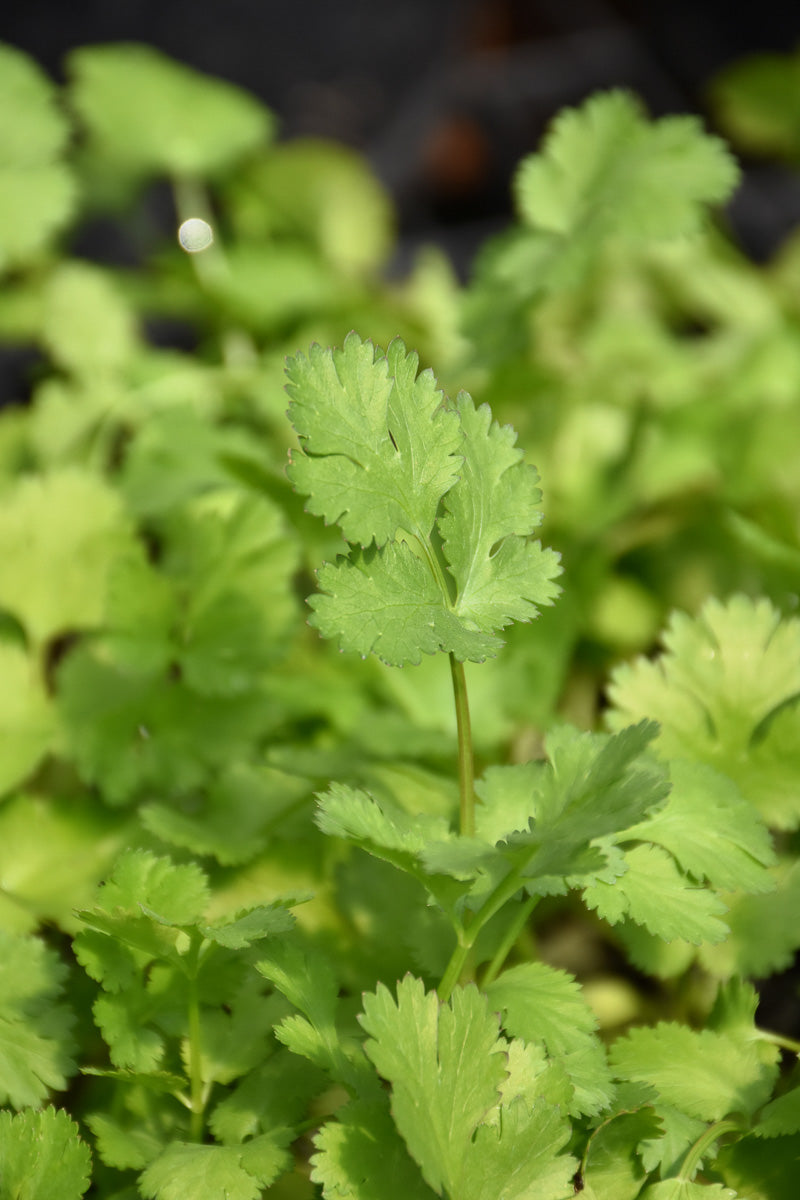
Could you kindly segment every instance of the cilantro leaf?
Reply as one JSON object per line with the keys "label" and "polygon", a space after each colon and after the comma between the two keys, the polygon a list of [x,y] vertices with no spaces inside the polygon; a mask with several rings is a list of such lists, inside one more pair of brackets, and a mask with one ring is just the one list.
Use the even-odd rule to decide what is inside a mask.
{"label": "cilantro leaf", "polygon": [[695,117],[672,116],[648,123],[633,97],[619,90],[593,96],[580,109],[566,109],[557,116],[540,152],[523,160],[515,180],[515,195],[523,220],[533,229],[551,235],[554,242],[550,267],[553,278],[564,282],[593,257],[610,237],[619,236],[628,239],[663,239],[693,233],[701,227],[705,205],[726,200],[739,176],[734,160],[721,140],[704,133]]}
{"label": "cilantro leaf", "polygon": [[93,265],[79,262],[63,262],[50,276],[45,290],[42,335],[45,345],[56,363],[67,370],[90,380],[98,374],[103,375],[125,367],[137,349],[137,331],[133,313],[114,286],[109,275]]}
{"label": "cilantro leaf", "polygon": [[677,1178],[660,1181],[650,1185],[640,1194],[641,1200],[739,1200],[740,1193],[718,1183],[706,1184]]}
{"label": "cilantro leaf", "polygon": [[744,795],[773,827],[792,830],[800,821],[800,802],[796,785],[800,723],[800,622],[795,618],[783,620],[767,599],[755,601],[738,594],[725,602],[709,599],[697,619],[675,612],[664,636],[664,652],[654,663],[640,659],[613,672],[609,694],[614,706],[608,721],[615,728],[642,714],[660,721],[657,749],[667,758],[693,758],[733,777]]}
{"label": "cilantro leaf", "polygon": [[682,868],[697,879],[707,879],[716,889],[733,891],[738,888],[751,893],[772,891],[776,883],[767,868],[776,862],[770,836],[754,810],[743,798],[732,780],[701,764],[672,759],[670,763],[671,792],[667,806],[627,831],[626,839],[640,838],[663,846],[676,858]]}
{"label": "cilantro leaf", "polygon": [[285,1147],[291,1135],[289,1130],[274,1130],[236,1146],[204,1145],[175,1141],[145,1168],[139,1179],[140,1194],[149,1200],[184,1200],[188,1194],[198,1200],[258,1200],[264,1190],[291,1166],[291,1158]]}
{"label": "cilantro leaf", "polygon": [[694,881],[681,873],[672,857],[657,846],[642,844],[624,852],[624,872],[611,884],[601,879],[595,880],[584,889],[583,896],[587,905],[614,925],[626,916],[666,941],[678,938],[694,943],[722,941],[730,930],[720,918],[727,908],[714,892],[698,886]]}
{"label": "cilantro leaf", "polygon": [[430,370],[417,375],[419,356],[407,352],[399,338],[390,345],[386,355],[351,332],[340,350],[328,351],[312,345],[308,358],[299,354],[287,364],[289,416],[299,436],[302,453],[293,453],[287,474],[297,490],[309,496],[308,510],[340,525],[347,541],[367,546],[372,540],[379,546],[396,537],[399,527],[424,538],[430,534],[440,499],[458,478],[463,437],[457,415],[445,409],[443,397]]}
{"label": "cilantro leaf", "polygon": [[20,622],[36,646],[41,646],[57,634],[100,626],[103,619],[107,581],[114,558],[133,544],[130,524],[117,493],[100,478],[76,468],[64,468],[44,477],[25,477],[5,492],[0,510],[0,561],[14,564],[14,570],[5,570],[0,577],[0,607],[9,610]]}
{"label": "cilantro leaf", "polygon": [[381,1076],[392,1085],[392,1116],[425,1180],[434,1190],[474,1200],[487,1200],[499,1192],[522,1200],[523,1195],[553,1200],[562,1195],[575,1166],[573,1159],[558,1154],[569,1135],[569,1125],[544,1102],[531,1113],[522,1097],[512,1098],[500,1108],[500,1089],[507,1075],[505,1046],[486,1001],[474,988],[456,989],[449,1004],[441,1006],[435,993],[425,993],[421,982],[408,976],[398,984],[396,1004],[384,986],[364,997],[364,1011],[360,1020],[369,1037],[364,1048]]}
{"label": "cilantro leaf", "polygon": [[513,620],[529,620],[557,594],[558,555],[528,540],[540,517],[536,470],[523,464],[512,430],[498,428],[486,407],[477,410],[464,392],[453,407],[437,390],[429,371],[417,376],[418,359],[397,339],[384,354],[351,333],[340,351],[312,349],[308,359],[299,356],[288,363],[290,410],[302,447],[293,456],[287,473],[296,489],[309,496],[308,510],[340,525],[351,546],[349,556],[323,566],[319,574],[320,593],[311,599],[312,622],[325,637],[337,637],[342,649],[376,654],[390,665],[419,664],[422,655],[442,650],[463,660],[481,661],[494,655],[503,643],[495,634]]}
{"label": "cilantro leaf", "polygon": [[756,1044],[707,1029],[697,1031],[676,1023],[661,1022],[652,1028],[637,1027],[613,1044],[610,1050],[611,1062],[620,1078],[648,1083],[655,1087],[665,1102],[692,1116],[708,1121],[716,1121],[733,1112],[753,1113],[769,1098],[777,1075],[777,1064],[765,1062]]}
{"label": "cilantro leaf", "polygon": [[526,539],[543,518],[538,509],[541,499],[536,469],[524,463],[521,449],[515,446],[516,436],[510,426],[501,427],[491,420],[491,412],[485,404],[476,409],[470,397],[464,392],[458,397],[457,408],[464,432],[463,461],[457,484],[448,492],[444,501],[446,512],[439,522],[445,554],[457,586],[457,614],[467,626],[489,631],[504,627],[513,620],[528,621],[537,615],[536,604],[550,604],[560,590],[552,581],[558,570],[558,555]]}
{"label": "cilantro leaf", "polygon": [[90,1184],[91,1158],[89,1148],[80,1139],[77,1125],[72,1122],[66,1112],[49,1107],[37,1112],[30,1110],[14,1115],[7,1112],[0,1113],[0,1200],[79,1200]]}
{"label": "cilantro leaf", "polygon": [[4,681],[0,695],[0,796],[25,780],[33,771],[51,746],[55,732],[55,717],[42,682],[37,676],[36,665],[22,647],[0,641],[0,677]]}
{"label": "cilantro leaf", "polygon": [[220,79],[210,77],[173,60],[149,45],[129,44],[85,46],[68,55],[68,69],[71,80],[68,97],[88,133],[92,151],[103,156],[114,170],[137,174],[167,174],[179,176],[206,176],[223,172],[271,136],[272,115],[255,97]]}
{"label": "cilantro leaf", "polygon": [[581,995],[579,984],[568,974],[541,963],[526,963],[509,968],[486,988],[486,993],[493,1008],[501,1010],[503,1027],[509,1035],[531,1043],[544,1045],[550,1058],[562,1064],[575,1089],[571,1110],[574,1116],[583,1113],[595,1115],[609,1104],[613,1088],[602,1045],[594,1033],[598,1022]]}
{"label": "cilantro leaf", "polygon": [[433,1200],[434,1193],[423,1180],[419,1168],[410,1156],[392,1118],[385,1097],[371,1102],[353,1101],[344,1108],[336,1121],[327,1121],[313,1139],[316,1149],[311,1161],[311,1179],[322,1186],[326,1200],[346,1197],[350,1200],[371,1200],[387,1186],[387,1180],[395,1193],[411,1200]]}
{"label": "cilantro leaf", "polygon": [[51,1089],[61,1090],[67,1086],[67,1079],[75,1070],[72,1054],[74,1044],[71,1031],[74,1020],[72,1013],[60,1000],[67,970],[53,951],[37,938],[11,934],[0,930],[0,1104],[8,1103],[17,1108],[41,1105]]}
{"label": "cilantro leaf", "polygon": [[69,137],[69,125],[58,105],[56,89],[34,61],[17,48],[4,44],[0,46],[0,271],[19,264],[36,255],[52,236],[66,224],[75,209],[76,190],[72,175],[59,159]]}
{"label": "cilantro leaf", "polygon": [[425,993],[422,982],[408,977],[398,984],[396,1004],[385,985],[365,997],[361,1022],[369,1038],[364,1048],[381,1076],[392,1084],[392,1111],[396,1124],[428,1183],[434,1190],[460,1194],[466,1153],[479,1124],[498,1102],[500,1086],[506,1075],[505,1059],[496,1018],[491,1016],[486,1002],[474,988],[456,990],[451,1005],[441,1007],[435,993]]}

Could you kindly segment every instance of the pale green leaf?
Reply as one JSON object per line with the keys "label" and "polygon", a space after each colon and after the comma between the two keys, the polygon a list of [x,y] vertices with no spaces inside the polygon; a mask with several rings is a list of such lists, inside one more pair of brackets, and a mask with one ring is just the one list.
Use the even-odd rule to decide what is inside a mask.
{"label": "pale green leaf", "polygon": [[664,636],[664,653],[654,662],[640,659],[613,672],[609,693],[614,707],[608,719],[613,728],[645,714],[661,723],[657,749],[667,758],[693,758],[733,777],[745,798],[753,804],[769,824],[782,829],[794,828],[800,820],[800,802],[796,785],[800,720],[800,620],[784,619],[766,598],[755,601],[737,594],[725,602],[715,599],[707,601],[697,619],[675,612]]}
{"label": "pale green leaf", "polygon": [[67,64],[72,81],[68,96],[90,137],[90,146],[106,160],[111,168],[137,174],[167,174],[181,176],[213,175],[226,170],[270,137],[273,125],[271,114],[257,99],[229,82],[200,73],[145,44],[126,43],[83,47],[70,53]]}
{"label": "pale green leaf", "polygon": [[587,1146],[582,1173],[583,1186],[583,1200],[635,1200],[639,1195],[646,1173],[640,1157],[640,1145],[659,1132],[659,1120],[652,1107],[647,1107],[636,1111],[621,1111],[602,1123],[592,1134]]}
{"label": "pale green leaf", "polygon": [[3,42],[0,46],[0,167],[26,167],[50,161],[63,150],[69,137],[69,125],[58,105],[56,88],[33,59],[16,47]]}
{"label": "pale green leaf", "polygon": [[41,477],[29,476],[6,488],[0,506],[0,559],[6,566],[0,578],[0,608],[6,608],[19,620],[37,646],[58,634],[99,626],[103,618],[107,580],[116,555],[126,552],[133,542],[129,521],[116,492],[99,477],[69,468]]}
{"label": "pale green leaf", "polygon": [[294,453],[287,473],[296,489],[309,497],[308,510],[340,525],[347,540],[365,547],[373,541],[379,546],[396,537],[399,528],[426,539],[432,530],[439,500],[458,478],[463,437],[456,414],[445,409],[444,399],[430,370],[418,374],[418,355],[407,352],[399,338],[390,345],[386,355],[351,332],[340,350],[325,350],[313,345],[308,356],[298,355],[288,363],[289,416],[300,438],[302,453]]}
{"label": "pale green leaf", "polygon": [[707,206],[726,200],[739,176],[734,160],[720,140],[704,133],[696,117],[672,116],[648,123],[633,97],[618,90],[591,97],[580,109],[566,109],[557,116],[540,152],[523,160],[515,179],[515,193],[520,212],[527,225],[553,236],[552,257],[544,269],[559,284],[568,281],[613,237],[638,240],[671,238],[700,230]]}
{"label": "pale green leaf", "polygon": [[541,963],[528,963],[510,967],[485,989],[493,1008],[500,1010],[503,1027],[513,1037],[545,1046],[550,1057],[562,1064],[576,1091],[569,1111],[595,1115],[609,1104],[613,1088],[602,1045],[594,1033],[598,1022],[583,998],[579,985],[570,975]]}
{"label": "pale green leaf", "polygon": [[0,166],[0,271],[26,262],[44,249],[52,237],[67,225],[76,207],[76,188],[71,174],[60,164],[54,163],[18,168]]}
{"label": "pale green leaf", "polygon": [[124,368],[137,348],[137,333],[134,315],[107,274],[98,267],[78,261],[68,261],[60,264],[48,279],[43,298],[43,341],[56,363],[70,372],[90,377],[96,373],[112,372]]}
{"label": "pale green leaf", "polygon": [[732,1113],[754,1113],[770,1096],[777,1073],[777,1066],[764,1062],[757,1046],[708,1029],[697,1031],[676,1023],[661,1022],[653,1028],[637,1027],[610,1047],[610,1061],[620,1078],[648,1083],[657,1089],[664,1102],[704,1121],[716,1121]]}
{"label": "pale green leaf", "polygon": [[140,1177],[139,1184],[142,1196],[149,1200],[185,1200],[188,1195],[194,1200],[258,1200],[263,1190],[288,1169],[292,1160],[285,1148],[290,1133],[286,1130],[275,1130],[237,1146],[200,1145],[196,1143],[174,1142],[146,1168]]}
{"label": "pale green leaf", "polygon": [[640,1200],[750,1200],[750,1197],[741,1197],[740,1193],[721,1184],[708,1184],[676,1178],[662,1181],[648,1186],[640,1195]]}
{"label": "pale green leaf", "polygon": [[63,1090],[67,1085],[67,1079],[76,1069],[71,1055],[75,1044],[71,1033],[74,1017],[60,999],[66,971],[58,956],[38,938],[15,935],[0,931],[0,1103],[18,1108],[41,1105],[50,1090]]}
{"label": "pale green leaf", "polygon": [[770,836],[750,804],[745,801],[733,781],[702,764],[673,759],[670,763],[671,792],[667,806],[627,832],[627,838],[651,841],[670,851],[682,868],[697,880],[705,879],[715,887],[724,890],[741,889],[748,892],[766,892],[774,889],[775,883],[767,868],[776,862]]}
{"label": "pale green leaf", "polygon": [[96,1152],[104,1163],[119,1170],[132,1169],[141,1170],[161,1152],[163,1145],[146,1127],[126,1127],[106,1113],[90,1113],[85,1119],[95,1138]]}
{"label": "pale green leaf", "polygon": [[491,1016],[485,999],[473,988],[456,990],[449,1005],[441,1006],[435,993],[425,993],[422,982],[408,977],[397,985],[397,1003],[382,984],[376,993],[365,995],[362,1024],[369,1038],[364,1048],[381,1076],[392,1084],[392,1111],[395,1122],[428,1184],[438,1193],[444,1188],[458,1196],[465,1181],[465,1155],[477,1129],[498,1102],[500,1086],[506,1075],[505,1060],[496,1017]]}
{"label": "pale green leaf", "polygon": [[463,461],[457,484],[449,491],[444,502],[446,512],[439,522],[445,553],[457,586],[457,614],[469,627],[495,631],[513,620],[529,621],[539,613],[536,605],[551,604],[560,589],[552,581],[560,571],[558,555],[526,540],[542,519],[537,471],[523,462],[522,451],[515,446],[516,436],[511,427],[492,423],[488,406],[475,407],[470,397],[462,392],[456,404],[464,432]]}
{"label": "pale green leaf", "polygon": [[0,1113],[0,1200],[79,1200],[89,1187],[91,1171],[91,1155],[88,1147],[80,1138],[78,1128],[65,1111],[49,1107],[39,1111],[29,1110],[14,1116],[7,1112]]}
{"label": "pale green leaf", "polygon": [[711,97],[717,118],[725,132],[743,149],[752,153],[780,157],[796,163],[800,154],[800,52],[748,54],[745,58],[730,64],[712,80]]}
{"label": "pale green leaf", "polygon": [[316,1150],[311,1160],[311,1179],[321,1186],[325,1200],[372,1200],[389,1188],[404,1200],[433,1200],[434,1193],[423,1180],[418,1167],[410,1157],[391,1117],[385,1099],[373,1102],[353,1101],[342,1110],[337,1121],[326,1121],[314,1139]]}
{"label": "pale green leaf", "polygon": [[52,707],[34,663],[23,648],[0,640],[0,677],[2,684],[0,691],[0,796],[24,781],[34,770],[50,748],[54,738],[56,725]]}
{"label": "pale green leaf", "polygon": [[314,611],[310,622],[326,637],[338,637],[341,649],[360,653],[364,658],[372,651],[387,664],[400,666],[419,663],[423,654],[432,654],[441,649],[453,653],[460,660],[480,661],[497,653],[502,643],[493,636],[466,628],[444,602],[441,589],[425,564],[406,542],[388,544],[377,551],[373,549],[322,567],[318,573],[319,592],[308,601]]}
{"label": "pale green leaf", "polygon": [[624,863],[627,869],[612,884],[599,879],[584,888],[584,901],[613,925],[626,916],[668,942],[678,938],[696,944],[722,941],[728,933],[728,927],[721,918],[726,912],[726,906],[715,893],[695,883],[680,872],[673,858],[658,846],[638,845],[624,853]]}
{"label": "pale green leaf", "polygon": [[110,877],[99,890],[99,900],[103,911],[113,914],[120,910],[138,917],[144,905],[174,925],[189,925],[195,923],[204,913],[209,901],[209,891],[206,876],[196,863],[175,864],[168,857],[159,857],[146,850],[126,851],[118,860]]}

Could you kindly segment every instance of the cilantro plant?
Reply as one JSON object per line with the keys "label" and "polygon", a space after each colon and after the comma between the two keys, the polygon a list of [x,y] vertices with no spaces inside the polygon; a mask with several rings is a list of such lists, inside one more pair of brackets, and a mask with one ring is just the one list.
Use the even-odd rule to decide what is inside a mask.
{"label": "cilantro plant", "polygon": [[[648,118],[631,96],[606,92],[563,114],[514,177],[518,221],[485,247],[463,289],[441,253],[424,252],[403,282],[382,276],[392,249],[392,206],[364,160],[339,145],[278,138],[276,118],[255,98],[138,45],[77,49],[58,87],[19,49],[0,45],[0,341],[14,368],[0,428],[0,1200],[375,1200],[398,1195],[416,1200],[794,1200],[800,1160],[800,1042],[769,1000],[800,947],[798,523],[800,323],[792,245],[764,270],[745,260],[716,213],[737,181],[732,154],[693,117]],[[98,228],[114,234],[102,260],[91,251]]]}

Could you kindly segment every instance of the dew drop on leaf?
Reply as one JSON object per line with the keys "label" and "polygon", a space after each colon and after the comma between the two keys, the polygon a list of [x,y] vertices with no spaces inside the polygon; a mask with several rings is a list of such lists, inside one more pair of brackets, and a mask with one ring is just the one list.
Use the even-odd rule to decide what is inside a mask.
{"label": "dew drop on leaf", "polygon": [[211,226],[204,220],[200,218],[189,218],[180,225],[178,232],[178,239],[181,246],[187,253],[197,253],[208,248],[213,241],[213,231]]}

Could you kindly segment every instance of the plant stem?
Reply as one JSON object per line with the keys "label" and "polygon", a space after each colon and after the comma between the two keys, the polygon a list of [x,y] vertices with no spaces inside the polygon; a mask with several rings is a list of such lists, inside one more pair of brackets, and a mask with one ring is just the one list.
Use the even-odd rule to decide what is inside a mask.
{"label": "plant stem", "polygon": [[190,949],[187,957],[189,969],[189,1054],[190,1095],[191,1099],[190,1135],[191,1141],[200,1142],[203,1137],[205,1097],[202,1072],[200,1007],[197,980],[200,944],[199,939]]}
{"label": "plant stem", "polygon": [[707,1128],[694,1143],[688,1152],[682,1164],[680,1172],[677,1178],[682,1182],[690,1182],[696,1171],[703,1156],[714,1142],[726,1133],[733,1132],[741,1132],[741,1124],[733,1119],[727,1118],[714,1123]]}
{"label": "plant stem", "polygon": [[468,956],[482,928],[522,886],[520,871],[515,868],[500,882],[475,915],[469,927],[461,930],[458,943],[451,957],[437,990],[439,996],[442,1001],[448,1000],[463,971]]}
{"label": "plant stem", "polygon": [[453,683],[458,735],[458,763],[460,802],[460,832],[462,836],[473,836],[475,831],[474,765],[471,729],[464,665],[451,652],[449,656]]}
{"label": "plant stem", "polygon": [[529,897],[515,911],[506,931],[483,975],[480,987],[485,988],[496,978],[503,966],[507,957],[520,935],[540,897],[534,895]]}

